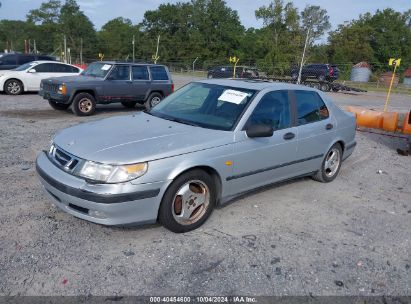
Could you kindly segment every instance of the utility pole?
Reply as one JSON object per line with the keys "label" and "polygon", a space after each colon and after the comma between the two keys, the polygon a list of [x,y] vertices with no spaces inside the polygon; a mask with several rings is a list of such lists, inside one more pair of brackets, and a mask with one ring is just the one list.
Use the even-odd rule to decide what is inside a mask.
{"label": "utility pole", "polygon": [[192,67],[193,73],[195,70],[195,64],[199,57],[195,57],[197,58],[193,61]]}
{"label": "utility pole", "polygon": [[133,49],[132,57],[133,61],[134,64],[135,60],[135,35],[133,35],[132,45]]}
{"label": "utility pole", "polygon": [[64,35],[64,63],[67,63],[67,44],[66,35]]}
{"label": "utility pole", "polygon": [[306,49],[308,42],[309,38],[310,28],[308,28],[307,34],[306,38],[303,52],[300,66],[299,70],[298,81],[297,79],[297,84],[300,84],[301,80],[302,69],[304,62],[304,60]]}
{"label": "utility pole", "polygon": [[80,64],[83,65],[83,38],[80,38]]}

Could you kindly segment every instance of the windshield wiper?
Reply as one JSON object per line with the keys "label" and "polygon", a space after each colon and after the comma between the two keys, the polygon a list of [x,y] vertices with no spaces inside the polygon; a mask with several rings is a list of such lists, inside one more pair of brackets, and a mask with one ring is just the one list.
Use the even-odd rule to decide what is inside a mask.
{"label": "windshield wiper", "polygon": [[192,122],[187,121],[177,118],[166,116],[167,117],[162,116],[161,118],[175,122],[176,122],[192,126],[199,127],[200,127],[199,125]]}

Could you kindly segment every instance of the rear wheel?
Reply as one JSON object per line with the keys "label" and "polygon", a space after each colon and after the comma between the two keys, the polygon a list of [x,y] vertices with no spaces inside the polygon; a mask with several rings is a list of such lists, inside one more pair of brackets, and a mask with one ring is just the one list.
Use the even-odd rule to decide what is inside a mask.
{"label": "rear wheel", "polygon": [[314,180],[319,181],[324,183],[333,181],[337,176],[339,172],[341,166],[342,158],[342,149],[340,144],[336,143],[330,149],[325,156],[320,169],[313,177]]}
{"label": "rear wheel", "polygon": [[23,91],[23,85],[20,80],[15,79],[11,79],[7,81],[6,80],[4,87],[4,91],[9,95],[18,95],[22,93]]}
{"label": "rear wheel", "polygon": [[166,228],[177,233],[187,232],[195,229],[201,226],[207,219],[210,215],[214,207],[216,200],[216,195],[215,184],[213,178],[202,170],[192,170],[181,175],[174,180],[165,193],[160,206],[159,215],[159,222]]}
{"label": "rear wheel", "polygon": [[133,101],[124,101],[120,103],[126,108],[134,108],[136,106],[137,102]]}
{"label": "rear wheel", "polygon": [[49,104],[53,109],[58,110],[67,110],[69,108],[70,104],[65,104],[54,102],[56,101],[49,100]]}
{"label": "rear wheel", "polygon": [[91,115],[95,112],[96,106],[95,98],[90,94],[85,92],[81,93],[79,93],[75,96],[71,106],[73,113],[77,115],[78,116],[87,116]]}
{"label": "rear wheel", "polygon": [[159,103],[160,103],[163,98],[163,97],[160,93],[156,92],[154,92],[150,94],[146,102],[145,103],[146,109],[148,110],[150,109]]}

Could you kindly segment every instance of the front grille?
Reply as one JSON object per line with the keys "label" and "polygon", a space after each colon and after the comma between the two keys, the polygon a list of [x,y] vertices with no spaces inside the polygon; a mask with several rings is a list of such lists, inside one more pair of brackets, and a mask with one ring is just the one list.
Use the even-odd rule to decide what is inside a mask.
{"label": "front grille", "polygon": [[43,90],[48,92],[57,93],[58,91],[58,86],[60,85],[48,82],[43,82]]}
{"label": "front grille", "polygon": [[53,162],[55,164],[66,171],[68,171],[72,172],[80,162],[80,159],[74,156],[55,145],[53,144],[50,148],[48,155],[49,157]]}

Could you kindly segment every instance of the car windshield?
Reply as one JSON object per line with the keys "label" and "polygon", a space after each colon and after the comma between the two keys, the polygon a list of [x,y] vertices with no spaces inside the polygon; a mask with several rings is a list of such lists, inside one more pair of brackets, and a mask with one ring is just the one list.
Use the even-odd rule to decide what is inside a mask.
{"label": "car windshield", "polygon": [[105,77],[111,68],[113,66],[110,64],[98,62],[96,62],[91,64],[81,73],[81,75],[86,76],[96,77],[103,78]]}
{"label": "car windshield", "polygon": [[250,102],[255,95],[257,91],[248,89],[228,87],[214,84],[196,83],[192,83],[185,86],[169,96],[149,111],[149,114],[165,119],[205,128],[228,131],[233,129],[245,108]]}
{"label": "car windshield", "polygon": [[35,65],[35,63],[31,62],[25,64],[18,66],[20,67],[15,68],[14,71],[23,71]]}

